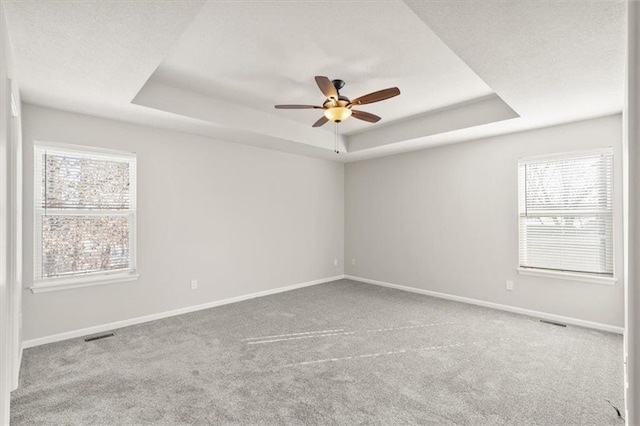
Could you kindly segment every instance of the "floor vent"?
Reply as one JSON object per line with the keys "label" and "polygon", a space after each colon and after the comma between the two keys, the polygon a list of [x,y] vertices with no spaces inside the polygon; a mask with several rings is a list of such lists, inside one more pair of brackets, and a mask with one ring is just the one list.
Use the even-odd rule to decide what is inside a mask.
{"label": "floor vent", "polygon": [[84,339],[85,342],[89,342],[114,336],[114,333],[109,333],[101,335],[91,337]]}
{"label": "floor vent", "polygon": [[548,320],[541,319],[540,322],[557,326],[562,327],[567,327],[567,325],[565,324],[560,323]]}

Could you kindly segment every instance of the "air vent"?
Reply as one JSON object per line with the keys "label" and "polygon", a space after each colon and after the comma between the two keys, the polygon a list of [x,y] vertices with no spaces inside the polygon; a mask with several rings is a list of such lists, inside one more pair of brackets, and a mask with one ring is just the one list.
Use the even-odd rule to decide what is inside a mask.
{"label": "air vent", "polygon": [[114,336],[114,333],[108,333],[104,334],[91,337],[84,339],[85,342],[89,342],[101,339],[112,337]]}

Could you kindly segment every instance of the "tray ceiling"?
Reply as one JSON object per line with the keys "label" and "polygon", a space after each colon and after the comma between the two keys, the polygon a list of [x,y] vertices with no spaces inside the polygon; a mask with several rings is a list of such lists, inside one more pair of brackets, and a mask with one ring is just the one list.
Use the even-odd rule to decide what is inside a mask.
{"label": "tray ceiling", "polygon": [[[343,0],[308,2],[145,1],[127,2],[106,0],[99,2],[4,2],[23,98],[26,102],[203,135],[210,137],[339,161],[350,161],[621,112],[623,99],[624,30],[624,1],[558,2],[520,1],[408,1],[392,0],[369,2]],[[350,98],[395,85],[403,91],[399,97],[360,108],[383,117],[380,123],[372,124],[350,119],[340,125],[342,150],[350,151],[337,156],[332,151],[334,142],[331,124],[312,130],[318,110],[273,110],[275,103],[320,104],[323,99],[313,80],[315,74],[347,81],[342,92]]]}

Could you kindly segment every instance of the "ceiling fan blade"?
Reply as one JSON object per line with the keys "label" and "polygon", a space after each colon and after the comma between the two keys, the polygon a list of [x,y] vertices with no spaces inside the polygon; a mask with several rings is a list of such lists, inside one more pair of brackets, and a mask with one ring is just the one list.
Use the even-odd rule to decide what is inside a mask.
{"label": "ceiling fan blade", "polygon": [[361,120],[366,121],[371,123],[375,123],[382,119],[378,116],[367,112],[356,110],[352,110],[352,116]]}
{"label": "ceiling fan blade", "polygon": [[379,91],[373,92],[355,99],[350,102],[354,105],[359,105],[368,104],[388,99],[400,95],[400,90],[396,87],[385,89]]}
{"label": "ceiling fan blade", "polygon": [[325,76],[315,76],[315,80],[318,86],[321,91],[327,98],[331,98],[338,99],[338,94],[336,89],[332,82]]}
{"label": "ceiling fan blade", "polygon": [[275,105],[274,107],[277,109],[321,109],[323,108],[319,106],[305,105],[297,105],[293,104],[291,105]]}
{"label": "ceiling fan blade", "polygon": [[315,122],[312,127],[319,127],[323,125],[329,121],[325,116],[323,116]]}

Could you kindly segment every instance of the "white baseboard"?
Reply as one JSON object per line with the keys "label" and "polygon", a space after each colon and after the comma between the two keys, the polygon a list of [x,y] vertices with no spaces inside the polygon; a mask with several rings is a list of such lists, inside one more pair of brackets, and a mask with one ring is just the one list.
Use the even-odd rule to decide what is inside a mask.
{"label": "white baseboard", "polygon": [[525,315],[544,319],[562,323],[580,326],[588,328],[611,332],[619,334],[623,334],[625,328],[573,318],[532,310],[506,305],[490,302],[459,296],[417,288],[399,285],[345,274],[344,278],[365,283],[392,288],[439,298],[481,306]]}
{"label": "white baseboard", "polygon": [[75,330],[34,339],[24,341],[22,347],[27,348],[84,336],[103,332],[138,324],[174,316],[238,302],[250,299],[284,292],[342,279],[346,276],[343,275],[336,276],[292,285],[249,294],[187,307],[177,309],[109,323]]}
{"label": "white baseboard", "polygon": [[525,315],[614,333],[623,334],[624,329],[620,327],[537,311],[443,293],[412,287],[405,286],[349,275],[340,275],[326,278],[263,291],[235,297],[177,309],[85,328],[24,341],[20,353],[21,362],[23,349],[41,345],[89,335],[174,316],[251,299],[284,292],[342,279],[348,279],[365,283],[387,287],[434,297],[486,307]]}

